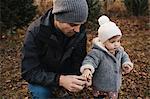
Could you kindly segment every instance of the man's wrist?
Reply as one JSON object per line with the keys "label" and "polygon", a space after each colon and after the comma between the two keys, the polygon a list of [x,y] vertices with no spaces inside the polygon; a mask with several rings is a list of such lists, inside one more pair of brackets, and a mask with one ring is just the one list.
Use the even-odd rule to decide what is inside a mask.
{"label": "man's wrist", "polygon": [[63,84],[63,80],[62,82],[64,75],[60,75],[59,80],[59,86],[62,86]]}

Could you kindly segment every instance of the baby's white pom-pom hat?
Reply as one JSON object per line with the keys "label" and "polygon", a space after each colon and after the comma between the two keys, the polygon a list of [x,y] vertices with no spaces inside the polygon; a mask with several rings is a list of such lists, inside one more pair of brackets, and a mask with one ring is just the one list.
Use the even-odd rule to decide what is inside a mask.
{"label": "baby's white pom-pom hat", "polygon": [[104,16],[101,16],[98,20],[100,26],[98,30],[98,34],[99,40],[103,43],[109,39],[113,37],[118,35],[122,36],[121,30],[117,27],[119,26],[115,26],[117,25],[113,22],[111,21],[110,20],[107,16],[103,15]]}

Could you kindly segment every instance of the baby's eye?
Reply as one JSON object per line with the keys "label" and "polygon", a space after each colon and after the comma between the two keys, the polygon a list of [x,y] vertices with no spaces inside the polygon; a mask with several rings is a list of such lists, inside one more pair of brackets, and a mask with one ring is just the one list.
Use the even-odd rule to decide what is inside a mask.
{"label": "baby's eye", "polygon": [[115,43],[115,41],[110,41],[110,43]]}
{"label": "baby's eye", "polygon": [[116,41],[119,42],[120,42],[120,40]]}

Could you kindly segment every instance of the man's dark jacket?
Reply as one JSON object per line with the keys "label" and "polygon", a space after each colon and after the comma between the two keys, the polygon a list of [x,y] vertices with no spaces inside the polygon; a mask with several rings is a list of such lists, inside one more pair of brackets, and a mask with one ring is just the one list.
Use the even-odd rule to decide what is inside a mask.
{"label": "man's dark jacket", "polygon": [[72,74],[79,73],[80,67],[83,60],[86,54],[86,34],[84,29],[81,25],[80,32],[75,34],[74,36],[69,38],[67,37],[60,31],[54,27],[54,17],[52,13],[51,14],[52,9],[51,9],[47,12],[41,17],[32,23],[28,28],[25,40],[22,51],[22,77],[28,82],[34,84],[38,84],[44,86],[57,86],[59,81],[59,78],[61,74]]}

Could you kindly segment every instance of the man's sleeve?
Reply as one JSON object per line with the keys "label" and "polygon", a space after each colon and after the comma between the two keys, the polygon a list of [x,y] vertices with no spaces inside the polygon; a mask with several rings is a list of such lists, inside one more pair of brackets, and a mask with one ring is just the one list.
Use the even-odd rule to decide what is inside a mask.
{"label": "man's sleeve", "polygon": [[34,40],[35,39],[35,35],[32,35],[34,34],[30,31],[27,31],[27,33],[23,47],[22,52],[22,65],[21,63],[22,67],[22,75],[23,79],[24,79],[28,82],[30,83],[37,84],[45,86],[58,85],[59,80],[59,76],[61,76],[52,72],[47,72],[43,70],[45,69],[42,69],[42,64],[40,63],[39,56],[38,52],[37,47]]}
{"label": "man's sleeve", "polygon": [[72,54],[72,59],[73,63],[72,61],[74,68],[75,66],[75,68],[78,74],[79,73],[80,75],[80,68],[82,64],[82,62],[87,53],[86,48],[87,39],[86,34],[85,34],[83,38],[83,39],[80,40],[80,41],[76,46]]}
{"label": "man's sleeve", "polygon": [[97,68],[100,62],[101,57],[100,52],[99,53],[97,49],[92,49],[87,55],[84,59],[84,61],[82,63],[82,67],[80,69],[81,74],[84,70],[84,69],[89,68],[93,74],[95,70],[95,68]]}

